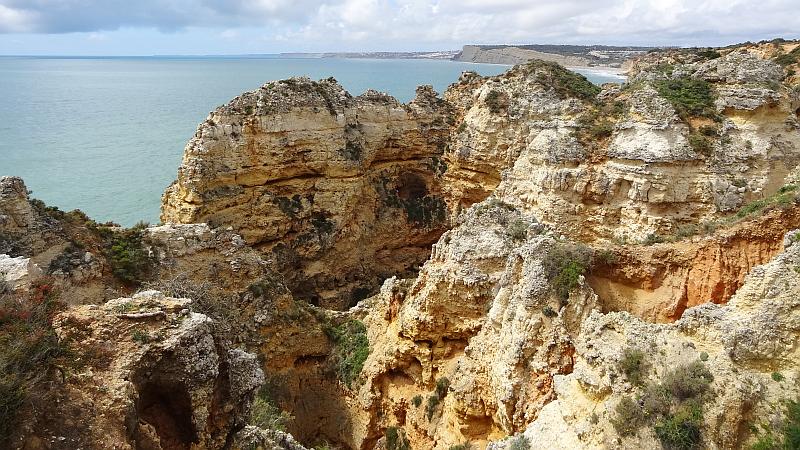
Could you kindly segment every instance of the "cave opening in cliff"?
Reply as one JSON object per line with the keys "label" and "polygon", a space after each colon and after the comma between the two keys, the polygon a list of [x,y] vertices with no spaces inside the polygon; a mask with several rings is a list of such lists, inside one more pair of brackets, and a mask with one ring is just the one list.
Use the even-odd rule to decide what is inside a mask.
{"label": "cave opening in cliff", "polygon": [[[149,448],[147,443],[152,443],[155,439],[162,450],[188,450],[193,444],[198,442],[197,434],[192,423],[192,410],[190,397],[184,388],[178,385],[147,382],[139,390],[139,396],[137,404],[137,414],[140,424],[137,430],[137,448]],[[155,430],[155,437],[147,430]]]}

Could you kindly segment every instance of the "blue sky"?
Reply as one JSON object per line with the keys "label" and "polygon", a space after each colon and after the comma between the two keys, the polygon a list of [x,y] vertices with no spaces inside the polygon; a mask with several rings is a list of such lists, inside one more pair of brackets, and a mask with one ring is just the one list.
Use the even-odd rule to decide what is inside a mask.
{"label": "blue sky", "polygon": [[0,0],[0,54],[61,55],[166,55],[270,53],[301,51],[398,51],[458,49],[466,43],[552,43],[662,45],[719,45],[777,37],[800,38],[800,8],[797,0],[481,0],[62,0]]}

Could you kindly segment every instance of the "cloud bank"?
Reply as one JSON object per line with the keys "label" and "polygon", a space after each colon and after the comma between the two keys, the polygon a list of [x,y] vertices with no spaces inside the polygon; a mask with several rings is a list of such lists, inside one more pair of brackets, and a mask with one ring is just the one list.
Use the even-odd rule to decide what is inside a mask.
{"label": "cloud bank", "polygon": [[93,0],[0,0],[0,33],[60,34],[77,32],[96,33],[128,28],[151,28],[167,33],[193,28],[224,28],[229,36],[236,36],[236,29],[258,29],[275,41],[309,41],[333,43],[396,43],[402,41],[418,44],[429,44],[571,42],[639,43],[667,44],[732,42],[742,38],[753,39],[781,36],[796,37],[800,28],[800,8],[796,0],[462,0]]}

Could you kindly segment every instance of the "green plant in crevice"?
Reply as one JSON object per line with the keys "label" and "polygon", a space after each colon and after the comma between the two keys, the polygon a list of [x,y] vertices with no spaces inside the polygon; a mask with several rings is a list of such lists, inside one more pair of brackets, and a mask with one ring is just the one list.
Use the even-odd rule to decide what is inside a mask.
{"label": "green plant in crevice", "polygon": [[353,382],[357,379],[369,354],[369,341],[367,337],[366,328],[362,322],[357,320],[350,320],[338,325],[325,327],[324,331],[333,344],[333,350],[331,354],[331,361],[338,377],[347,387],[352,387]]}
{"label": "green plant in crevice", "polygon": [[[678,366],[664,374],[660,382],[640,383],[642,390],[638,396],[625,396],[617,403],[611,422],[617,432],[622,436],[629,436],[634,434],[644,425],[652,426],[654,432],[665,449],[689,450],[698,448],[702,441],[703,405],[714,394],[710,387],[713,377],[709,370],[700,360]],[[631,367],[640,367],[646,363],[637,356],[631,359],[638,362],[630,364]]]}
{"label": "green plant in crevice", "polygon": [[579,245],[563,243],[556,243],[548,252],[542,262],[548,281],[550,282],[551,290],[559,299],[563,304],[567,301],[571,292],[578,286],[580,277],[587,273],[591,264],[591,251],[586,247]]}
{"label": "green plant in crevice", "polygon": [[111,236],[107,254],[111,265],[113,275],[124,283],[133,285],[141,283],[154,269],[155,263],[143,243],[144,231],[148,224],[140,223],[129,229],[113,232]]}
{"label": "green plant in crevice", "polygon": [[258,392],[254,400],[250,416],[250,424],[269,430],[285,431],[288,425],[294,418],[291,414],[279,408],[272,398],[269,386],[263,386]]}
{"label": "green plant in crevice", "polygon": [[403,428],[393,427],[387,427],[384,433],[385,439],[385,446],[386,450],[410,450],[410,443]]}

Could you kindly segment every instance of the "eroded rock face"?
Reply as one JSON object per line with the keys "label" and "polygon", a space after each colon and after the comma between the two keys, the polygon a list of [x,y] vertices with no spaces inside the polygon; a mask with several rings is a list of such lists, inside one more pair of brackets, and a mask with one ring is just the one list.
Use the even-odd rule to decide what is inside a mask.
{"label": "eroded rock face", "polygon": [[222,337],[213,335],[210,318],[189,311],[191,300],[168,298],[155,291],[149,291],[127,298],[112,300],[101,306],[89,305],[71,308],[55,319],[54,326],[62,344],[74,352],[74,371],[51,388],[54,398],[44,411],[37,411],[31,420],[26,420],[18,434],[22,436],[21,446],[25,448],[37,442],[46,442],[47,448],[139,448],[162,449],[223,448],[234,433],[245,425],[255,390],[263,383],[264,377],[255,355],[227,347]]}
{"label": "eroded rock face", "polygon": [[[701,447],[706,448],[741,448],[748,440],[747,425],[775,415],[774,405],[787,398],[796,398],[798,394],[798,351],[796,343],[800,336],[797,319],[800,306],[797,299],[800,288],[796,276],[791,273],[800,261],[800,245],[788,241],[786,251],[767,264],[754,268],[742,287],[726,306],[706,304],[687,310],[681,319],[673,325],[647,324],[625,312],[607,314],[593,313],[584,321],[576,346],[575,369],[572,374],[555,377],[555,389],[558,399],[544,407],[537,418],[523,433],[531,440],[551,448],[607,448],[611,447],[659,449],[661,445],[652,428],[644,427],[632,436],[619,436],[610,420],[615,417],[614,409],[622,397],[636,391],[620,372],[619,363],[624,349],[632,347],[644,350],[648,366],[645,372],[647,380],[660,380],[667,371],[678,365],[703,360],[713,375],[714,395],[704,407]],[[493,450],[508,447],[505,443],[492,446]]]}
{"label": "eroded rock face", "polygon": [[303,78],[269,83],[256,91],[246,93],[211,114],[187,146],[177,180],[163,197],[162,221],[182,223],[208,222],[216,226],[232,226],[248,243],[277,261],[295,295],[325,306],[343,307],[361,300],[387,276],[406,273],[427,258],[430,246],[446,228],[447,217],[436,172],[449,130],[449,107],[428,87],[419,89],[415,100],[405,106],[387,95],[371,91],[354,98],[332,79],[313,82]]}
{"label": "eroded rock face", "polygon": [[[675,61],[660,53],[651,63],[635,65],[629,83],[622,89],[608,89],[600,94],[598,102],[559,94],[554,83],[542,83],[541,66],[519,67],[496,77],[465,76],[444,95],[457,107],[460,124],[445,158],[449,168],[444,177],[451,205],[469,206],[495,191],[498,198],[527,210],[563,233],[583,241],[612,240],[643,241],[649,234],[672,234],[683,225],[721,218],[751,201],[771,195],[784,183],[784,178],[800,161],[800,128],[797,117],[800,95],[785,77],[779,65],[741,49],[710,60]],[[660,83],[691,79],[708,81],[719,121],[681,117],[672,103],[659,92]],[[700,129],[713,137],[700,135]]]}
{"label": "eroded rock face", "polygon": [[[554,375],[571,372],[573,348],[571,336],[576,333],[583,316],[596,307],[597,299],[581,278],[575,280],[580,286],[565,300],[560,300],[551,288],[548,272],[548,259],[569,243],[560,241],[529,216],[524,216],[508,205],[488,200],[468,210],[456,228],[444,234],[415,281],[388,280],[378,295],[365,304],[371,351],[362,373],[365,382],[358,391],[358,422],[372,424],[365,430],[360,430],[349,443],[352,448],[369,448],[382,437],[375,431],[390,426],[401,427],[416,447],[444,449],[466,441],[478,445],[493,436],[502,436],[531,422],[542,406],[553,399],[552,380]],[[419,395],[418,404],[410,401]]]}

